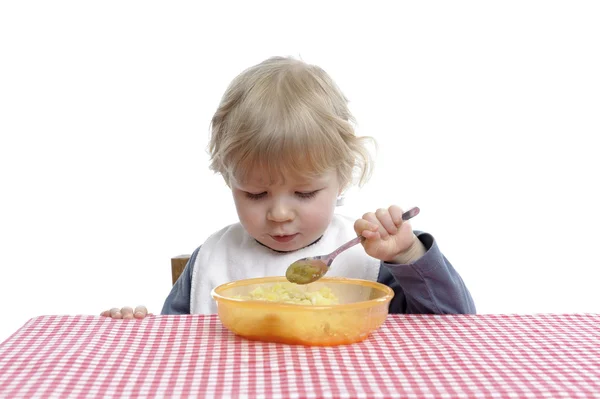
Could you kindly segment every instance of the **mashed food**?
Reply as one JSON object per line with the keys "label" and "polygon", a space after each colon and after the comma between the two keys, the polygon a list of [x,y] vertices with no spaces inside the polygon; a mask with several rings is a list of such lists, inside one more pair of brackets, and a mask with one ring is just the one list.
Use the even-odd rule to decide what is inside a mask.
{"label": "mashed food", "polygon": [[305,305],[330,305],[339,303],[338,298],[334,295],[329,287],[324,287],[316,291],[309,291],[306,289],[301,289],[298,285],[290,283],[276,283],[270,286],[260,286],[251,291],[248,296],[237,296],[241,299],[246,299],[285,303]]}

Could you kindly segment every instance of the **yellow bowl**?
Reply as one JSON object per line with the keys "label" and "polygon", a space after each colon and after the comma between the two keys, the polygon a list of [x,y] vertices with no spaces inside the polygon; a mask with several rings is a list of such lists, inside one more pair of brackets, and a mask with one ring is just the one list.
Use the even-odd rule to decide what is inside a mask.
{"label": "yellow bowl", "polygon": [[236,334],[252,340],[316,346],[331,346],[359,342],[367,338],[369,334],[381,326],[387,317],[389,304],[394,294],[392,289],[380,283],[365,280],[341,278],[323,278],[311,284],[298,286],[301,290],[316,291],[328,286],[339,300],[339,304],[323,306],[301,305],[234,298],[238,296],[248,296],[251,291],[260,286],[267,288],[276,283],[288,282],[285,277],[267,277],[241,280],[221,285],[212,290],[212,297],[216,300],[219,318],[224,326]]}

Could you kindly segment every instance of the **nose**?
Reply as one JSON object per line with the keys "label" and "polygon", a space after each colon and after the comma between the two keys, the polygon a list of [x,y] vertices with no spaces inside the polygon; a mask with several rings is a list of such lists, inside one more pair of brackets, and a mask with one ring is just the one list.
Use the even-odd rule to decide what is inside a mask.
{"label": "nose", "polygon": [[294,219],[294,212],[291,206],[287,204],[282,200],[275,200],[271,205],[268,211],[267,216],[268,220],[279,223],[290,221]]}

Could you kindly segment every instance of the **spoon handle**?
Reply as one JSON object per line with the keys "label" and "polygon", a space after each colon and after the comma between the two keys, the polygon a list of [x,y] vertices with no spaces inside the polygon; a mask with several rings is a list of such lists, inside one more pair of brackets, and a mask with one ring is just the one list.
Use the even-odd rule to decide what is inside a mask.
{"label": "spoon handle", "polygon": [[[331,253],[326,257],[326,262],[327,266],[330,266],[334,258],[342,252],[355,245],[365,240],[364,236],[359,236],[344,244]],[[418,207],[413,207],[407,211],[402,214],[402,220],[406,221],[410,219],[419,214],[420,210]]]}
{"label": "spoon handle", "polygon": [[418,207],[414,207],[410,209],[402,214],[402,220],[406,221],[416,216],[420,213],[420,208]]}
{"label": "spoon handle", "polygon": [[327,266],[330,266],[334,258],[340,253],[353,246],[356,245],[365,239],[363,236],[357,236],[357,237],[349,241],[338,248],[327,256]]}

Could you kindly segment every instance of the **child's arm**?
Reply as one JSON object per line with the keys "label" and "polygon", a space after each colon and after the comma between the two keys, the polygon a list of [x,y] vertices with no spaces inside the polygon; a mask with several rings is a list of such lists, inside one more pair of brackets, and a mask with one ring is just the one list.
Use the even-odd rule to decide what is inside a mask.
{"label": "child's arm", "polygon": [[367,254],[383,261],[379,281],[393,288],[396,294],[390,305],[390,312],[397,313],[475,313],[475,307],[469,292],[458,274],[440,251],[431,235],[422,233],[415,235],[409,222],[401,220],[402,210],[395,205],[387,209],[380,209],[373,213],[368,213],[354,223],[356,233],[366,238],[363,245]]}
{"label": "child's arm", "polygon": [[173,286],[170,293],[166,299],[162,309],[161,314],[166,315],[175,315],[190,314],[191,286],[193,267],[200,248],[199,246],[192,254],[179,278]]}
{"label": "child's arm", "polygon": [[462,279],[447,259],[443,256],[436,243],[434,237],[427,233],[415,232],[426,252],[421,257],[413,261],[409,261],[404,264],[394,264],[383,262],[378,281],[391,287],[394,291],[395,295],[390,304],[390,313],[416,313],[455,314],[474,314],[476,309],[472,298]]}

